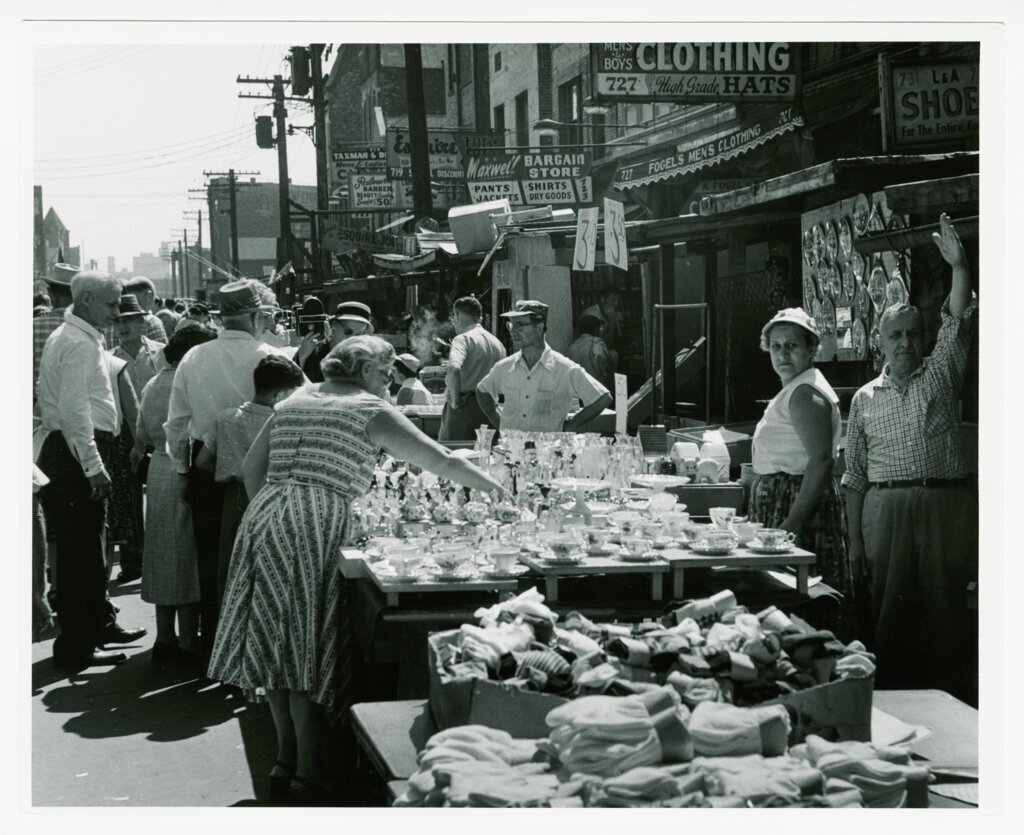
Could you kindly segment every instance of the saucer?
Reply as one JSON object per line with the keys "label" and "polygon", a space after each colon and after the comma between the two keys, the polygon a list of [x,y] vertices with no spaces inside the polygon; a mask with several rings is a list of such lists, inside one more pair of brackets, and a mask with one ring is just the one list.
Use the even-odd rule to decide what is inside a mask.
{"label": "saucer", "polygon": [[618,554],[620,559],[627,562],[640,563],[647,563],[657,561],[660,559],[660,555],[654,551],[648,551],[635,556],[626,552]]}
{"label": "saucer", "polygon": [[792,551],[794,547],[792,543],[785,543],[775,546],[768,546],[752,540],[746,544],[746,548],[753,553],[769,555],[772,554],[783,554]]}
{"label": "saucer", "polygon": [[515,566],[509,571],[505,572],[494,570],[481,570],[481,575],[486,578],[491,579],[513,579],[525,573],[529,570],[527,566]]}
{"label": "saucer", "polygon": [[614,547],[604,546],[601,547],[594,546],[586,548],[587,555],[596,557],[607,556],[617,553],[618,549]]}
{"label": "saucer", "polygon": [[719,547],[703,547],[696,543],[689,544],[690,550],[699,555],[706,556],[724,556],[731,555],[735,549],[731,546]]}
{"label": "saucer", "polygon": [[577,554],[566,557],[557,557],[552,555],[544,556],[543,559],[548,563],[552,565],[576,565],[582,563],[584,559],[584,554]]}
{"label": "saucer", "polygon": [[520,547],[521,551],[533,554],[539,554],[543,551],[540,545],[534,544],[522,544]]}
{"label": "saucer", "polygon": [[435,582],[464,582],[477,579],[478,575],[475,573],[468,574],[464,573],[462,574],[438,572],[426,575],[426,579]]}

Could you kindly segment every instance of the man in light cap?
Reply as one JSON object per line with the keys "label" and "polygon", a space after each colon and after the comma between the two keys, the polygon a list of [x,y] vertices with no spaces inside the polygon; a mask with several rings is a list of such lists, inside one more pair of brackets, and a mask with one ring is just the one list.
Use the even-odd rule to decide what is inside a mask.
{"label": "man in light cap", "polygon": [[357,301],[348,301],[337,304],[335,315],[328,320],[331,328],[330,338],[326,341],[314,332],[304,338],[295,355],[295,362],[302,368],[308,379],[314,382],[324,382],[320,364],[332,348],[348,337],[358,335],[373,334],[374,330],[370,317],[372,313],[367,305]]}
{"label": "man in light cap", "polygon": [[394,365],[394,372],[400,385],[395,401],[397,406],[414,405],[429,405],[433,402],[430,393],[419,379],[418,374],[421,362],[414,354],[404,353],[397,356]]}
{"label": "man in light cap", "polygon": [[[516,303],[513,310],[501,315],[506,321],[516,353],[496,363],[490,372],[477,386],[477,397],[481,408],[490,420],[502,430],[510,429],[542,432],[579,431],[612,402],[608,389],[592,377],[578,364],[550,348],[545,339],[548,306],[539,301],[525,300]],[[583,404],[583,408],[570,420],[567,415],[575,397]],[[502,409],[498,409],[499,400],[503,401]]]}
{"label": "man in light cap", "polygon": [[253,371],[262,358],[271,354],[282,355],[279,350],[256,339],[262,299],[260,283],[249,278],[224,284],[219,290],[219,308],[223,329],[215,340],[193,347],[182,359],[174,375],[165,428],[168,453],[182,479],[182,493],[192,507],[193,525],[199,563],[201,632],[204,654],[208,656],[213,644],[219,607],[217,587],[220,527],[223,501],[223,486],[215,481],[213,473],[193,465],[199,453],[214,431],[217,416],[226,409],[240,406],[254,397]]}
{"label": "man in light cap", "polygon": [[881,375],[858,390],[851,403],[842,483],[846,490],[851,562],[870,590],[878,684],[886,688],[939,688],[969,700],[976,698],[977,677],[976,614],[968,607],[968,584],[977,578],[977,494],[969,481],[961,448],[958,403],[965,376],[978,307],[971,285],[966,254],[951,221],[944,213],[933,239],[952,272],[951,290],[941,309],[941,323],[932,354],[924,356],[925,337],[919,310],[902,303],[888,308],[880,319],[881,348],[886,360]]}

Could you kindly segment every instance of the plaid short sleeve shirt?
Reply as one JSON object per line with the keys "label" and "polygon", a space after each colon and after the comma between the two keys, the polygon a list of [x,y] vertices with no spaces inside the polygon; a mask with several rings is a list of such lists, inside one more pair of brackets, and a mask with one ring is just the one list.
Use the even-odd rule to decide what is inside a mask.
{"label": "plaid short sleeve shirt", "polygon": [[864,386],[854,395],[849,416],[843,485],[863,494],[873,482],[930,478],[947,479],[964,477],[966,470],[960,443],[960,421],[957,405],[964,378],[978,307],[975,296],[960,318],[951,316],[948,297],[941,310],[941,325],[934,350],[912,375],[905,391],[901,392],[890,380],[887,366],[880,376]]}

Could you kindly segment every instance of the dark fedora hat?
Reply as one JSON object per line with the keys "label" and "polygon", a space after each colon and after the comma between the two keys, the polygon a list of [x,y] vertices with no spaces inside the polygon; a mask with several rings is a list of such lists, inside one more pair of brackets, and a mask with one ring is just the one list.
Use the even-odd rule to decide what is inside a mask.
{"label": "dark fedora hat", "polygon": [[146,311],[143,310],[134,294],[125,294],[120,297],[119,304],[119,319],[124,319],[142,317],[146,316]]}

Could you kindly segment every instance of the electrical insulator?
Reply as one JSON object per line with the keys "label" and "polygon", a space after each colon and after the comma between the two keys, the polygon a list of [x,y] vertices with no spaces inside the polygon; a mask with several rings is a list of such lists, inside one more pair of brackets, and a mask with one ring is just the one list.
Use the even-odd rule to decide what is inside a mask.
{"label": "electrical insulator", "polygon": [[268,116],[258,116],[255,121],[256,129],[256,140],[258,148],[270,148],[274,147],[274,143],[272,126],[273,122],[272,117]]}
{"label": "electrical insulator", "polygon": [[311,87],[310,58],[308,49],[304,47],[292,47],[290,56],[291,70],[291,93],[296,96],[304,96],[309,92]]}

